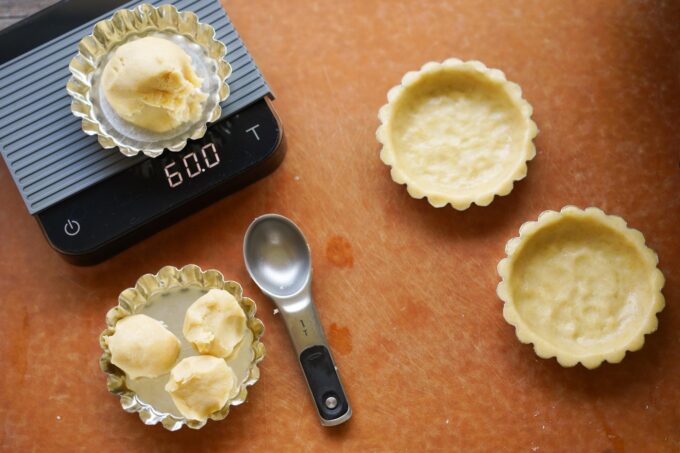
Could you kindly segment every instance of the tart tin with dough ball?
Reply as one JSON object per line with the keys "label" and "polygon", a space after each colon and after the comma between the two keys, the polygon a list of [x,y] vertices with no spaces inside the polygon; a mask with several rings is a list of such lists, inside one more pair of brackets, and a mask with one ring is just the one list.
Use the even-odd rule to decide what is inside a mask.
{"label": "tart tin with dough ball", "polygon": [[[200,23],[193,12],[180,12],[172,5],[153,6],[143,3],[132,10],[119,10],[110,19],[101,21],[96,24],[91,35],[84,37],[78,45],[78,53],[72,60],[69,66],[72,76],[67,84],[67,91],[72,97],[71,109],[74,115],[82,119],[82,130],[89,135],[97,135],[101,146],[108,149],[118,147],[121,153],[127,156],[134,156],[141,152],[150,157],[157,157],[166,149],[177,152],[184,148],[189,139],[196,140],[204,136],[207,130],[207,124],[219,120],[221,113],[220,103],[229,96],[229,87],[226,80],[231,73],[231,67],[225,58],[227,50],[225,45],[214,38],[215,30],[208,24]],[[152,37],[167,40],[180,47],[191,59],[191,65],[201,82],[200,91],[208,97],[202,102],[200,117],[197,121],[184,123],[166,132],[154,132],[126,121],[117,114],[106,98],[101,80],[106,65],[120,46],[145,37]]]}
{"label": "tart tin with dough ball", "polygon": [[497,288],[497,295],[504,301],[503,314],[506,321],[515,327],[517,338],[524,343],[533,343],[536,354],[543,358],[555,357],[561,366],[570,367],[580,363],[587,368],[596,368],[604,361],[619,363],[628,351],[636,351],[643,346],[645,335],[657,330],[657,315],[664,307],[663,287],[665,278],[657,266],[658,261],[656,253],[645,245],[644,236],[639,231],[629,228],[621,217],[608,215],[596,208],[581,209],[568,205],[559,212],[545,211],[534,221],[525,223],[520,227],[519,236],[510,240],[506,246],[507,257],[499,262],[497,269],[502,279]]}
{"label": "tart tin with dough ball", "polygon": [[388,91],[388,103],[381,108],[378,115],[381,123],[375,135],[382,146],[380,156],[383,162],[391,167],[391,177],[397,183],[406,184],[408,193],[417,200],[426,197],[432,206],[442,207],[450,203],[456,210],[465,210],[473,203],[483,207],[489,205],[495,196],[507,195],[512,190],[514,182],[526,177],[528,161],[536,155],[533,140],[539,131],[531,118],[533,107],[523,98],[520,86],[508,81],[502,71],[488,68],[480,62],[449,59],[441,63],[428,62],[419,70],[406,73],[399,84]]}
{"label": "tart tin with dough ball", "polygon": [[247,387],[256,383],[259,378],[258,364],[264,358],[265,348],[261,340],[264,330],[262,322],[255,317],[256,305],[254,301],[244,296],[240,285],[232,281],[225,281],[222,274],[215,270],[201,270],[197,265],[187,265],[180,269],[170,266],[163,267],[157,274],[147,274],[139,278],[134,287],[124,290],[119,297],[119,304],[108,312],[106,318],[107,328],[100,334],[100,344],[104,352],[100,359],[100,366],[107,376],[107,385],[110,391],[119,396],[122,408],[127,412],[136,413],[145,424],[152,425],[160,422],[167,429],[172,431],[180,429],[184,425],[196,429],[203,427],[207,420],[192,420],[182,416],[165,387],[170,377],[169,373],[153,378],[129,379],[123,371],[111,363],[111,354],[107,344],[107,339],[115,333],[117,321],[134,314],[143,314],[162,322],[181,341],[181,350],[176,363],[187,357],[200,355],[184,337],[182,330],[186,310],[197,300],[211,289],[222,289],[228,291],[236,299],[246,315],[246,329],[244,337],[233,353],[225,361],[235,373],[238,387],[222,408],[208,416],[213,420],[223,420],[228,414],[231,406],[242,404],[247,398]]}

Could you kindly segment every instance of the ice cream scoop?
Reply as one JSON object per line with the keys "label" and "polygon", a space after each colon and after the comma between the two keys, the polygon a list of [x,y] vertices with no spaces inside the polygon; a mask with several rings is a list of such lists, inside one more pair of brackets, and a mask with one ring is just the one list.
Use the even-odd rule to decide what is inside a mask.
{"label": "ice cream scoop", "polygon": [[342,385],[311,295],[311,282],[312,270],[310,249],[303,234],[295,224],[285,217],[275,214],[269,214],[257,218],[252,222],[245,235],[244,242],[244,258],[247,269],[251,277],[263,292],[271,298],[279,309],[283,317],[311,393],[322,425],[331,426],[341,424],[351,418],[352,410]]}

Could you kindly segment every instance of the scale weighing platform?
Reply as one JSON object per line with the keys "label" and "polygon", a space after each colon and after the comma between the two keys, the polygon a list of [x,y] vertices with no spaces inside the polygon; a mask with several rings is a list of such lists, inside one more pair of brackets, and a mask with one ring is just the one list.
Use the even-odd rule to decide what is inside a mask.
{"label": "scale weighing platform", "polygon": [[152,4],[171,3],[180,10],[196,12],[200,21],[210,23],[216,29],[216,38],[227,45],[227,59],[234,70],[228,80],[232,94],[222,103],[222,117],[210,126],[202,140],[192,141],[180,152],[166,152],[154,159],[140,155],[132,158],[123,156],[117,149],[102,149],[95,137],[86,135],[81,129],[81,120],[71,114],[69,97],[65,87],[70,75],[68,64],[77,51],[77,44],[83,36],[90,34],[95,23],[111,16],[116,9],[132,9],[143,1],[96,0],[63,0],[58,3],[0,32],[0,150],[29,211],[37,220],[50,244],[68,260],[77,264],[90,264],[99,262],[144,237],[204,206],[267,175],[277,168],[284,156],[282,128],[271,105],[272,93],[218,0],[179,0],[146,2]]}

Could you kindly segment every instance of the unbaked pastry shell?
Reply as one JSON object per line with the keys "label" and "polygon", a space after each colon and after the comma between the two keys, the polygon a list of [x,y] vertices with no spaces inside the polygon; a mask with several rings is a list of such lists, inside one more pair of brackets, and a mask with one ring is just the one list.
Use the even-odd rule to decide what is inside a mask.
{"label": "unbaked pastry shell", "polygon": [[[82,130],[89,135],[96,135],[101,146],[107,149],[118,147],[121,153],[129,157],[134,156],[141,152],[150,157],[157,157],[166,149],[180,152],[186,145],[188,140],[198,140],[206,134],[208,124],[217,121],[221,115],[220,103],[229,97],[230,90],[226,80],[233,70],[225,58],[227,50],[225,44],[215,39],[215,30],[211,25],[199,22],[197,16],[191,12],[180,12],[172,5],[153,6],[148,4],[142,4],[131,10],[119,10],[109,19],[98,22],[94,27],[92,34],[83,38],[78,45],[78,54],[71,60],[69,68],[72,75],[67,84],[67,91],[72,97],[71,112],[82,120]],[[201,48],[202,52],[187,52],[195,58],[200,58],[203,64],[213,66],[215,73],[210,73],[215,90],[207,93],[206,107],[201,119],[192,125],[181,126],[179,131],[173,130],[166,134],[151,134],[147,137],[143,130],[115,117],[111,122],[104,113],[106,103],[98,100],[99,94],[94,87],[111,52],[127,40],[154,34],[169,34],[177,38],[175,43],[183,47],[185,42]]]}
{"label": "unbaked pastry shell", "polygon": [[[246,314],[246,325],[252,336],[250,347],[250,361],[246,367],[245,378],[240,382],[237,390],[221,409],[210,415],[211,420],[223,420],[228,414],[231,406],[239,405],[246,401],[248,392],[247,387],[253,385],[259,380],[260,372],[258,366],[265,356],[265,345],[260,341],[265,329],[263,324],[256,316],[256,304],[252,299],[243,296],[242,286],[233,281],[226,281],[218,270],[202,270],[198,266],[191,264],[178,269],[172,266],[163,267],[157,274],[146,274],[139,278],[133,288],[129,288],[120,293],[118,305],[110,310],[106,316],[107,327],[100,335],[99,340],[103,353],[100,359],[100,368],[107,374],[107,386],[109,391],[119,396],[122,408],[127,412],[138,413],[141,420],[148,425],[160,423],[168,430],[175,431],[186,425],[191,428],[198,429],[204,426],[207,420],[193,420],[160,410],[145,402],[128,386],[126,374],[111,363],[111,354],[107,345],[107,338],[114,333],[116,324],[120,319],[137,313],[155,297],[170,290],[189,288],[205,290],[214,289],[224,289],[234,296]],[[153,304],[164,304],[161,299]]]}
{"label": "unbaked pastry shell", "polygon": [[[657,315],[664,307],[664,298],[661,291],[664,284],[664,276],[657,267],[658,259],[656,253],[645,245],[644,236],[639,231],[627,227],[622,217],[607,215],[599,209],[593,207],[582,210],[573,206],[566,206],[560,212],[544,211],[537,220],[524,223],[519,229],[519,236],[508,241],[505,248],[507,256],[499,262],[497,267],[501,280],[497,288],[497,294],[504,303],[503,316],[508,323],[514,326],[518,339],[523,343],[532,343],[536,354],[543,358],[555,358],[563,367],[570,367],[580,363],[587,368],[592,369],[597,367],[604,361],[618,363],[623,360],[626,352],[639,350],[644,345],[644,336],[655,331],[658,324]],[[538,332],[536,320],[526,319],[513,295],[513,284],[516,284],[514,273],[525,253],[531,257],[531,252],[524,252],[533,240],[542,241],[537,233],[547,231],[559,224],[566,219],[589,220],[599,231],[606,231],[609,242],[613,242],[612,235],[618,235],[620,253],[612,258],[627,255],[634,258],[638,275],[645,276],[641,283],[646,285],[645,297],[640,302],[641,307],[634,315],[633,321],[620,321],[624,326],[617,333],[602,339],[603,343],[609,341],[606,350],[599,350],[602,344],[587,345],[579,352],[564,345],[558,334],[544,335]],[[550,323],[550,332],[563,331],[564,323],[556,321]],[[536,292],[535,281],[529,281],[525,286]],[[611,312],[607,322],[617,319]],[[603,279],[602,275],[590,274],[596,279]],[[567,265],[565,272],[574,270]],[[617,265],[609,263],[608,267],[613,268]],[[545,246],[535,250],[545,250]],[[552,265],[546,261],[546,266]]]}
{"label": "unbaked pastry shell", "polygon": [[[453,58],[440,63],[428,62],[419,70],[406,73],[398,86],[393,87],[387,94],[388,103],[381,108],[378,116],[381,123],[376,133],[377,139],[383,145],[380,154],[381,160],[391,168],[391,177],[397,184],[406,184],[408,193],[414,198],[419,199],[426,197],[432,206],[442,207],[450,203],[456,210],[465,210],[473,203],[483,207],[491,203],[495,195],[506,195],[511,192],[514,182],[525,177],[527,173],[527,162],[535,156],[535,148],[533,141],[538,132],[536,125],[531,119],[533,108],[522,96],[521,88],[517,84],[508,81],[502,71],[488,68],[479,61],[463,61]],[[520,123],[519,128],[513,130],[520,140],[513,140],[512,146],[515,157],[509,162],[503,161],[500,175],[494,175],[479,188],[469,185],[462,190],[460,181],[445,188],[441,185],[423,181],[422,174],[415,177],[406,164],[400,162],[400,154],[393,129],[394,122],[403,100],[413,95],[412,90],[418,95],[418,90],[412,88],[442,72],[465,74],[474,74],[480,81],[505,94],[505,98],[498,101],[511,106],[511,112]],[[439,163],[428,158],[428,162],[435,165]],[[446,88],[452,88],[447,83]],[[488,116],[484,119],[491,121]]]}

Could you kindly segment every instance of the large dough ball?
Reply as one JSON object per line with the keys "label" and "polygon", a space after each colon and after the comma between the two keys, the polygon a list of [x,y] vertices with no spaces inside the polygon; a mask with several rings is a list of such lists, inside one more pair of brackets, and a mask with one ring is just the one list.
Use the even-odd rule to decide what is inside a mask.
{"label": "large dough ball", "polygon": [[117,114],[125,120],[138,126],[160,133],[168,131],[188,122],[196,122],[201,116],[203,108],[202,103],[208,96],[200,90],[202,82],[193,69],[190,56],[178,45],[166,39],[154,37],[145,37],[120,46],[106,65],[102,75],[102,84],[106,99]]}
{"label": "large dough ball", "polygon": [[143,314],[139,314],[126,317],[117,322],[115,332],[107,341],[111,356],[111,363],[120,368],[132,379],[143,377],[153,378],[168,373],[175,363],[180,352],[180,340],[159,321]]}
{"label": "large dough ball", "polygon": [[172,369],[169,380],[165,387],[179,410],[186,418],[196,420],[205,420],[210,414],[221,409],[236,390],[236,377],[233,371],[223,359],[211,356],[192,356],[182,360]]}
{"label": "large dough ball", "polygon": [[186,339],[202,354],[207,354],[219,357],[229,357],[241,341],[245,333],[246,327],[246,315],[234,297],[226,290],[211,289],[208,293],[198,299],[190,306],[185,315],[183,327],[183,333]]}

